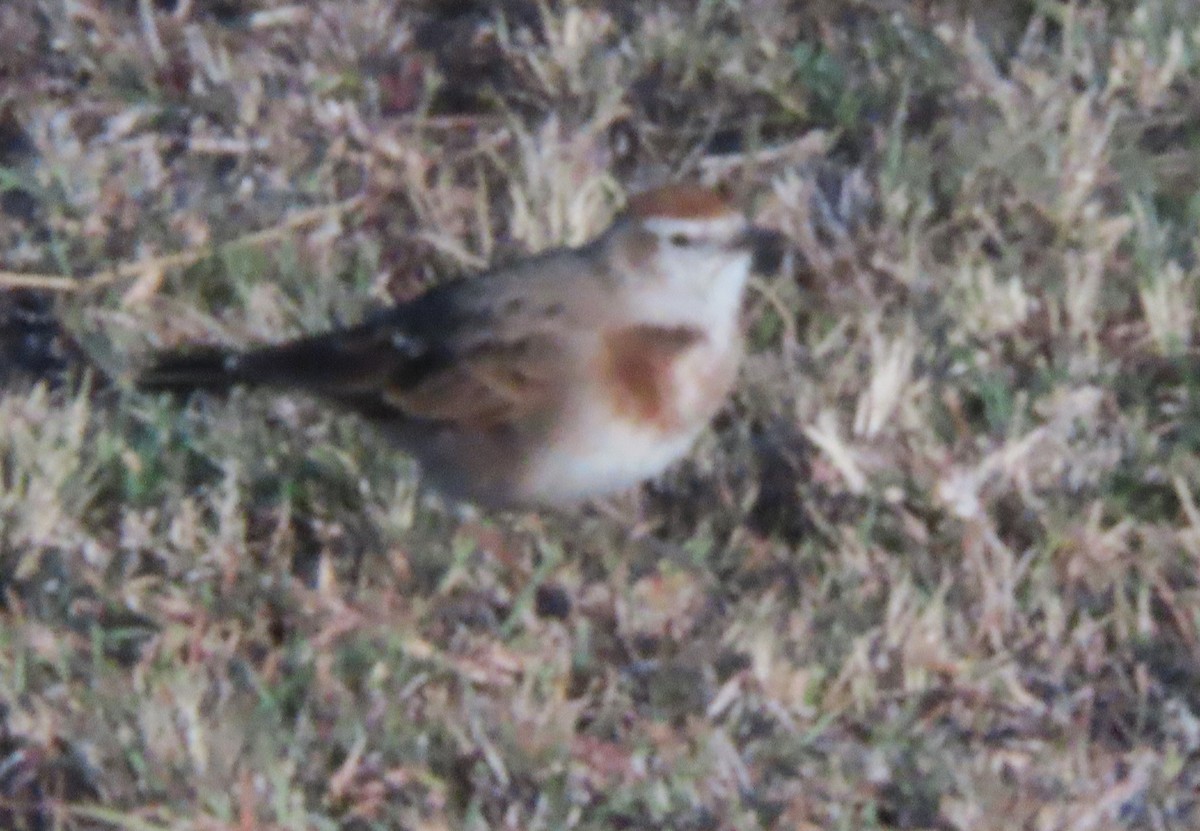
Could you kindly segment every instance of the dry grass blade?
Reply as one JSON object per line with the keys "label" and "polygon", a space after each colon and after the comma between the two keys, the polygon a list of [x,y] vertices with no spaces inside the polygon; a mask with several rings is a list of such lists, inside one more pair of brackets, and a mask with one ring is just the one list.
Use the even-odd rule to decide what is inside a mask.
{"label": "dry grass blade", "polygon": [[192,265],[212,255],[215,250],[232,250],[264,246],[281,240],[299,229],[343,216],[361,206],[363,200],[360,195],[336,203],[296,212],[278,224],[217,244],[154,257],[134,262],[121,263],[106,271],[79,277],[68,277],[59,275],[18,273],[0,270],[0,289],[22,289],[69,293],[82,293],[132,280],[141,284],[135,295],[144,299],[151,294],[164,273]]}

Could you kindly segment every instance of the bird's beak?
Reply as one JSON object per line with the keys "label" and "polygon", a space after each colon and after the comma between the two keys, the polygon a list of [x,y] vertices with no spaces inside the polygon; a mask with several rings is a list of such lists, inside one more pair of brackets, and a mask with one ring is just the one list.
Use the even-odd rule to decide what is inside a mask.
{"label": "bird's beak", "polygon": [[767,238],[778,233],[762,227],[748,224],[728,242],[728,249],[748,249],[753,251],[765,242]]}
{"label": "bird's beak", "polygon": [[765,247],[777,246],[782,236],[780,232],[760,226],[749,224],[732,239],[728,247],[732,249],[748,250],[752,252],[756,252]]}
{"label": "bird's beak", "polygon": [[779,230],[748,224],[729,244],[730,250],[745,251],[751,253],[754,270],[763,273],[771,273],[777,269],[786,246],[786,238]]}

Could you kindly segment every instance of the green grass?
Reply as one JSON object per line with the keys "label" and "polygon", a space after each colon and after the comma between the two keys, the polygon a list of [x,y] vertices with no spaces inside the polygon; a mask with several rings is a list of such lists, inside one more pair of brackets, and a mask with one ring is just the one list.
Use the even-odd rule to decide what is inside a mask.
{"label": "green grass", "polygon": [[[18,292],[0,297],[0,827],[19,829],[861,829],[1185,829],[1200,823],[1200,530],[1196,340],[1200,9],[1182,0],[996,4],[997,11],[956,2],[563,4],[274,3],[59,4],[22,0],[0,10],[6,44],[0,87],[0,247],[7,272],[102,276],[116,263],[152,265],[55,297],[67,371],[27,373]],[[746,307],[751,348],[737,392],[690,459],[636,494],[578,514],[468,516],[422,497],[413,466],[360,424],[303,400],[244,394],[179,404],[131,391],[128,376],[153,348],[194,340],[240,344],[318,329],[494,262],[596,233],[632,188],[682,176],[727,186],[787,240],[780,267],[760,275]],[[287,217],[361,195],[360,200],[299,224]],[[196,253],[155,272],[151,257]]]}

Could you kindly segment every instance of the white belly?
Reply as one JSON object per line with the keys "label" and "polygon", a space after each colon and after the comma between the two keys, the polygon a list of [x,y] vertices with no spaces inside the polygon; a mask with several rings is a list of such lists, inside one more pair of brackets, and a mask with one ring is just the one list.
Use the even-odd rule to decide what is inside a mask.
{"label": "white belly", "polygon": [[686,454],[702,428],[702,423],[687,432],[678,432],[665,436],[661,431],[625,421],[610,420],[603,423],[595,423],[586,435],[579,434],[543,452],[526,480],[529,496],[535,500],[552,504],[566,504],[627,489],[660,474]]}
{"label": "white belly", "polygon": [[674,409],[680,416],[671,427],[631,418],[613,406],[613,401],[595,397],[575,403],[572,417],[565,419],[552,440],[533,462],[525,479],[525,491],[529,499],[552,504],[567,504],[624,490],[657,476],[685,456],[724,399],[735,376],[740,344],[728,343],[719,348],[707,343],[689,352],[674,366],[673,385]]}

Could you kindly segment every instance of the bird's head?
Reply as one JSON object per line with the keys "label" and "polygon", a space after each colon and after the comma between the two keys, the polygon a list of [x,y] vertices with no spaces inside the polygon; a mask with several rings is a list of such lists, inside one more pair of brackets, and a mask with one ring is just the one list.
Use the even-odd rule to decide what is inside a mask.
{"label": "bird's head", "polygon": [[734,208],[729,201],[712,189],[691,185],[667,185],[637,193],[629,198],[627,213],[638,230],[656,241],[660,253],[671,259],[709,258],[722,261],[748,256],[752,248],[751,227],[743,213]]}
{"label": "bird's head", "polygon": [[620,244],[633,279],[662,285],[680,297],[699,296],[722,306],[737,307],[748,276],[757,233],[744,214],[714,190],[694,185],[677,184],[658,187],[630,196],[625,214],[618,224]]}

